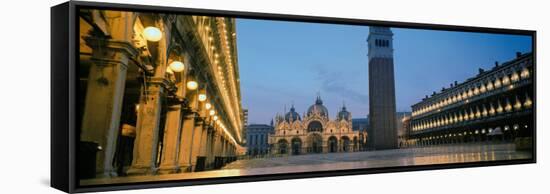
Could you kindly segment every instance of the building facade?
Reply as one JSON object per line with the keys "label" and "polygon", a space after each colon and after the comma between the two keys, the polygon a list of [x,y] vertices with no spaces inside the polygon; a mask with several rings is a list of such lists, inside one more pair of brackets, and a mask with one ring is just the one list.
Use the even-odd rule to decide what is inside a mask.
{"label": "building facade", "polygon": [[367,40],[368,44],[369,87],[369,117],[373,149],[393,149],[397,148],[397,131],[395,113],[396,113],[395,92],[393,49],[393,34],[390,28],[386,27],[369,27],[369,35]]}
{"label": "building facade", "polygon": [[407,128],[407,123],[409,120],[412,113],[410,112],[397,112],[396,115],[396,125],[397,129],[398,145],[399,148],[404,147],[405,147],[406,142]]}
{"label": "building facade", "polygon": [[480,69],[478,75],[468,79],[462,83],[452,83],[449,88],[444,88],[439,92],[435,92],[412,106],[413,113],[410,123],[411,130],[409,140],[410,144],[423,146],[450,143],[457,143],[491,141],[505,141],[528,140],[533,137],[534,124],[533,75],[533,53],[523,54],[517,53],[516,58],[500,65],[497,61],[494,67],[488,71]]}
{"label": "building facade", "polygon": [[373,141],[368,139],[371,138],[366,134],[371,134],[372,132],[369,127],[369,125],[368,116],[364,118],[352,118],[352,130],[354,131],[358,131],[359,133],[359,137],[358,139],[359,143],[358,147],[359,151],[365,151],[371,148],[370,147],[369,143]]}
{"label": "building facade", "polygon": [[[242,142],[241,132],[243,125],[236,47],[235,20],[230,18],[193,16],[102,10],[81,9],[79,13],[80,41],[79,53],[80,55],[79,66],[80,91],[78,97],[80,128],[78,132],[81,143],[96,143],[103,149],[97,153],[96,168],[97,176],[107,176],[187,172],[206,169],[219,158],[227,158],[235,155]],[[79,154],[85,154],[84,150],[79,150]]]}
{"label": "building facade", "polygon": [[273,126],[268,125],[264,124],[251,124],[247,126],[246,134],[247,144],[246,142],[247,151],[247,155],[255,156],[258,155],[264,155],[269,153],[269,148],[270,148],[268,140],[269,136],[270,135],[274,133],[274,129]]}
{"label": "building facade", "polygon": [[401,118],[401,121],[397,124],[401,127],[399,131],[398,132],[398,139],[399,147],[401,148],[405,148],[411,146],[409,140],[410,135],[411,131],[411,126],[410,124],[411,120],[411,116],[410,114]]}
{"label": "building facade", "polygon": [[345,106],[342,107],[334,120],[330,120],[328,110],[323,104],[322,97],[318,96],[314,104],[310,106],[305,114],[301,116],[296,111],[293,105],[285,115],[277,115],[275,119],[275,133],[269,136],[269,143],[271,147],[271,153],[276,154],[290,154],[294,155],[310,153],[350,152],[353,151],[359,151],[360,136],[366,136],[366,133],[352,130],[352,117],[351,112],[347,111]]}

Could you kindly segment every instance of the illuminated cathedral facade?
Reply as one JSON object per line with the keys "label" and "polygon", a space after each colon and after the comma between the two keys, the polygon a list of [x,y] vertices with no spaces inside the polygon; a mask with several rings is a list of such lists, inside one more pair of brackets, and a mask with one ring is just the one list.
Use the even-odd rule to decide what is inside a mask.
{"label": "illuminated cathedral facade", "polygon": [[283,115],[277,114],[273,123],[275,131],[269,137],[270,150],[272,154],[288,154],[293,155],[314,153],[349,152],[362,150],[366,144],[367,135],[366,132],[352,130],[352,116],[351,112],[347,111],[345,105],[340,108],[334,120],[330,119],[328,110],[323,104],[321,97],[317,96],[314,104],[310,106],[304,114],[300,115],[293,105],[288,112]]}

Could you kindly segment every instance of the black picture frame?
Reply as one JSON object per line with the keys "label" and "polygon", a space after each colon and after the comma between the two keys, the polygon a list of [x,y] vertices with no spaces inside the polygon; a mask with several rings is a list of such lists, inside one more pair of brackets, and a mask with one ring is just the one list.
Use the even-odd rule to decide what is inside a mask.
{"label": "black picture frame", "polygon": [[96,186],[79,186],[76,171],[76,143],[78,139],[75,132],[78,121],[74,118],[78,108],[75,102],[77,95],[78,88],[76,72],[78,72],[78,50],[79,38],[77,34],[79,25],[78,20],[77,10],[81,8],[91,8],[117,10],[199,15],[214,16],[221,16],[256,19],[338,24],[380,26],[450,31],[473,32],[524,35],[531,36],[533,41],[532,48],[533,53],[534,89],[533,100],[537,102],[536,88],[537,68],[536,61],[536,31],[528,30],[478,27],[431,24],[403,22],[312,16],[279,14],[233,11],[187,8],[94,2],[69,1],[51,8],[51,186],[68,193],[79,192],[105,191],[135,189],[213,184],[260,181],[320,177],[384,173],[397,172],[492,166],[503,165],[537,163],[536,144],[536,109],[537,103],[534,104],[533,123],[535,129],[533,133],[533,159],[465,163],[455,164],[442,164],[415,166],[391,167],[315,172],[261,175],[199,179],[180,181],[155,181],[143,183],[135,183],[115,184]]}

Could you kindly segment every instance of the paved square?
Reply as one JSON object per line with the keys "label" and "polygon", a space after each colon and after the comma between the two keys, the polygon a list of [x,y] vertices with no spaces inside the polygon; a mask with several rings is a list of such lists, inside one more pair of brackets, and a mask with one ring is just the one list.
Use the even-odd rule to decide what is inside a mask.
{"label": "paved square", "polygon": [[487,161],[523,159],[528,159],[532,157],[531,151],[516,151],[513,144],[467,144],[463,145],[450,145],[416,148],[361,152],[316,154],[278,157],[272,158],[258,158],[246,160],[239,160],[227,165],[223,169],[201,172],[160,175],[137,176],[106,178],[85,180],[80,181],[82,185],[106,184],[136,182],[195,179],[204,178],[224,177],[267,174],[338,170],[365,168],[372,168],[402,166],[457,163]]}

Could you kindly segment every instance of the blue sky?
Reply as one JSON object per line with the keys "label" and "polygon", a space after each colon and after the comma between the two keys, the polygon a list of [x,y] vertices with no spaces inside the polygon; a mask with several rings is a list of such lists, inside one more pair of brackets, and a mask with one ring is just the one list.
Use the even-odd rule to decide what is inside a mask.
{"label": "blue sky", "polygon": [[[292,103],[301,115],[314,101],[318,92],[329,110],[329,116],[333,119],[344,102],[354,118],[365,117],[368,113],[368,76],[367,45],[366,40],[369,30],[367,26],[359,26],[259,20],[237,19],[237,44],[243,107],[249,109],[249,123],[269,123],[276,113],[283,113],[286,105],[287,112]],[[410,111],[410,106],[432,92],[437,91],[455,81],[461,82],[477,74],[479,68],[489,69],[494,66],[495,61],[503,62],[515,58],[515,51],[530,52],[532,41],[529,36],[410,29],[392,28],[394,35],[394,59],[397,111]]]}

